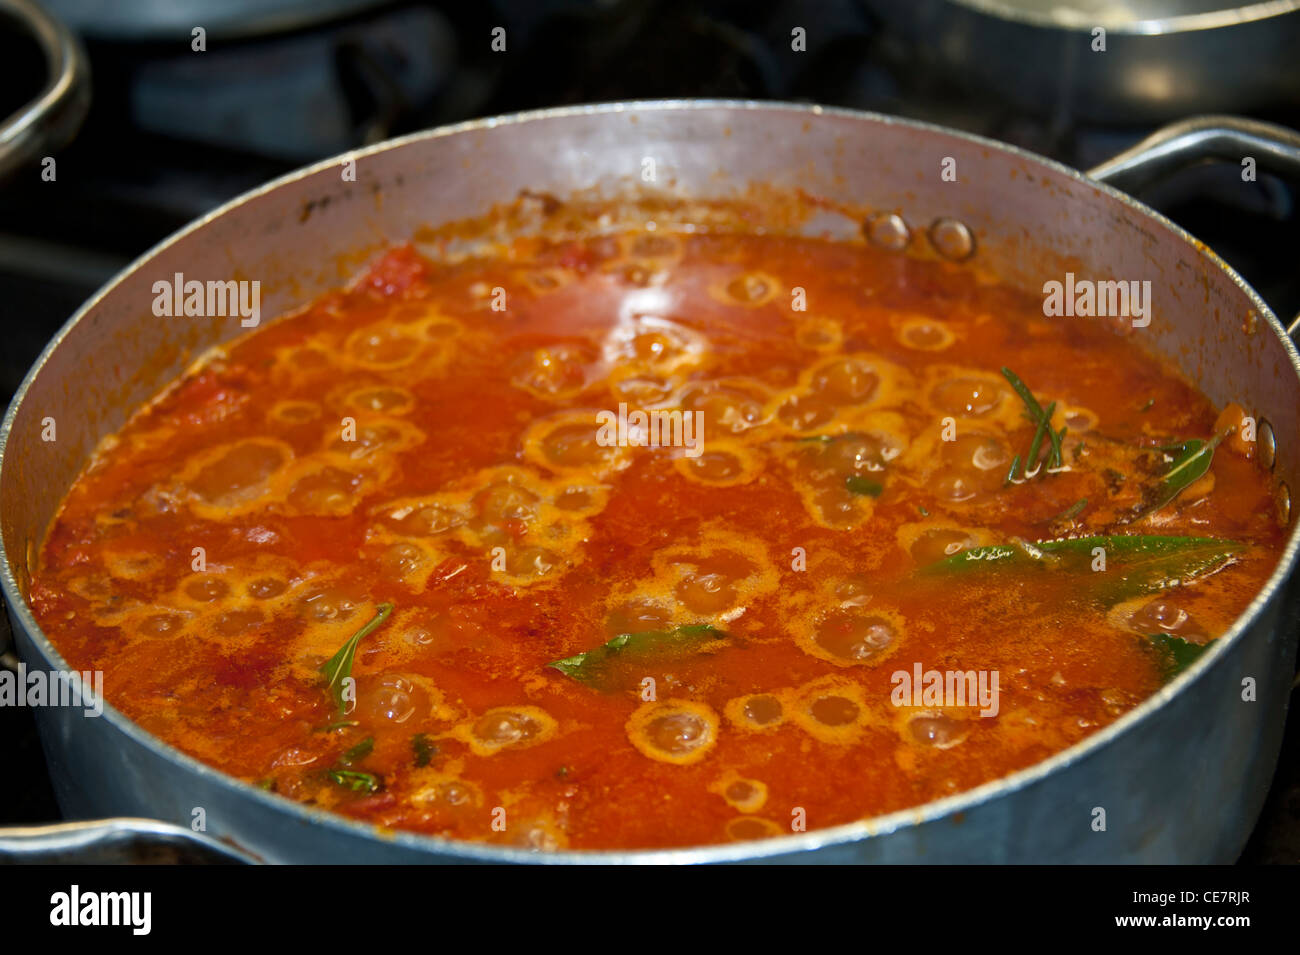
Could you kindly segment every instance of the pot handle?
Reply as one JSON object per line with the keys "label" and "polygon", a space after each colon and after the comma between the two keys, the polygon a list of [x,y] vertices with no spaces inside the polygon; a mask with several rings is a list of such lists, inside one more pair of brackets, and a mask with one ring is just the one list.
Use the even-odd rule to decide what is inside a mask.
{"label": "pot handle", "polygon": [[123,817],[100,820],[25,827],[0,828],[0,864],[226,864],[259,863],[257,858],[233,846],[182,827],[153,820]]}
{"label": "pot handle", "polygon": [[1254,158],[1263,169],[1294,181],[1300,181],[1300,133],[1282,126],[1234,116],[1203,116],[1180,121],[1161,128],[1133,146],[1088,171],[1086,175],[1127,192],[1135,192],[1181,168],[1197,162],[1216,159],[1240,162],[1247,157]]}
{"label": "pot handle", "polygon": [[[1250,156],[1265,170],[1300,184],[1300,133],[1282,126],[1240,117],[1215,115],[1191,118],[1163,127],[1131,147],[1087,171],[1090,177],[1130,193],[1136,192],[1183,167],[1206,160],[1223,160],[1238,162]],[[1300,345],[1300,314],[1286,328],[1290,337]]]}
{"label": "pot handle", "polygon": [[42,155],[60,147],[72,138],[86,116],[90,102],[89,63],[81,43],[65,26],[30,0],[0,0],[0,13],[19,22],[40,46],[51,77],[38,96],[7,118],[0,126],[0,177],[4,177]]}

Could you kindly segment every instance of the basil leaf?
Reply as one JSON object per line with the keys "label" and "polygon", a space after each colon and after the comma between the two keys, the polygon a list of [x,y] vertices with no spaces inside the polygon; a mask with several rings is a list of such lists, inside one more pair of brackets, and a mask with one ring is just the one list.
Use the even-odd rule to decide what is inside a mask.
{"label": "basil leaf", "polygon": [[[994,545],[967,549],[922,568],[924,574],[951,574],[995,568],[1052,569],[1089,576],[1095,594],[1112,603],[1182,584],[1220,569],[1232,561],[1245,545],[1235,541],[1214,538],[1147,535],[1108,535],[1080,538]],[[1099,547],[1105,550],[1107,565],[1106,571],[1092,571],[1093,550]]]}
{"label": "basil leaf", "polygon": [[320,672],[326,677],[327,683],[326,688],[332,691],[340,715],[347,713],[343,695],[343,681],[350,676],[356,649],[362,639],[378,628],[391,613],[394,608],[392,602],[378,605],[376,615],[349,638],[335,655],[320,668]]}
{"label": "basil leaf", "polygon": [[1192,643],[1181,637],[1165,633],[1154,633],[1146,635],[1160,658],[1166,682],[1172,679],[1188,667],[1217,641],[1211,640],[1205,644]]}
{"label": "basil leaf", "polygon": [[620,634],[599,647],[567,658],[551,662],[547,665],[584,684],[603,690],[618,689],[627,682],[619,664],[646,657],[662,660],[678,659],[711,642],[727,638],[729,634],[708,624],[690,624],[663,631],[650,631]]}

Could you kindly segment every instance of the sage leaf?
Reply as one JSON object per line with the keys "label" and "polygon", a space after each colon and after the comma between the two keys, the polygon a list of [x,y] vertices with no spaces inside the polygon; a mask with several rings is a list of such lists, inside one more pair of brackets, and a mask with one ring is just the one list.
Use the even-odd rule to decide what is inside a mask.
{"label": "sage leaf", "polygon": [[1213,639],[1204,644],[1192,643],[1181,637],[1165,633],[1154,633],[1147,636],[1160,659],[1166,683],[1171,680],[1194,662],[1217,641]]}
{"label": "sage leaf", "polygon": [[[1217,538],[1155,535],[1106,535],[1100,536],[1031,542],[1023,541],[969,548],[922,568],[921,573],[929,575],[948,575],[1003,568],[1028,572],[1050,569],[1076,574],[1087,580],[1092,594],[1112,603],[1186,583],[1218,570],[1235,560],[1245,546],[1239,542]],[[1095,548],[1103,548],[1106,558],[1106,571],[1092,571]]]}
{"label": "sage leaf", "polygon": [[1163,446],[1160,450],[1176,454],[1169,470],[1161,477],[1153,493],[1153,503],[1144,510],[1142,517],[1169,504],[1184,490],[1207,473],[1212,463],[1215,450],[1219,444],[1230,432],[1226,430],[1215,435],[1208,441],[1193,438],[1175,445]]}
{"label": "sage leaf", "polygon": [[620,634],[599,647],[547,664],[547,666],[596,689],[607,690],[620,688],[628,682],[626,670],[623,664],[640,660],[658,661],[679,659],[715,641],[726,639],[729,634],[708,624],[691,624],[676,627],[670,630],[636,632]]}
{"label": "sage leaf", "polygon": [[343,693],[344,680],[350,676],[356,649],[362,639],[378,628],[391,613],[394,608],[392,602],[378,605],[376,615],[359,629],[319,670],[327,680],[326,688],[332,692],[340,716],[347,712]]}

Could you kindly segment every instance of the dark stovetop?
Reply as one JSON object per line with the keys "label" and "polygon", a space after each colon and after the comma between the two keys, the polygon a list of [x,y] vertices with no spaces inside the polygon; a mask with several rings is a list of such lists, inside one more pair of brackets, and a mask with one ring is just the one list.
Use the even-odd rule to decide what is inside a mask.
{"label": "dark stovetop", "polygon": [[[216,42],[201,58],[190,54],[188,33],[174,42],[90,41],[95,98],[89,119],[74,143],[58,155],[58,185],[22,180],[0,184],[0,302],[5,303],[0,341],[0,394],[11,394],[53,331],[100,285],[155,242],[223,201],[306,162],[410,130],[519,109],[620,99],[701,96],[805,100],[916,117],[992,136],[1085,169],[1147,134],[1148,127],[1082,128],[1053,117],[1019,116],[989,97],[919,68],[902,42],[858,0],[710,0],[692,5],[663,0],[504,0],[469,4],[432,0],[394,0],[356,18],[277,35]],[[1265,176],[1248,192],[1227,171],[1190,170],[1143,196],[1234,264],[1283,318],[1300,313],[1300,277],[1293,260],[1300,243],[1300,217],[1293,189]],[[0,825],[49,821],[59,816],[29,710],[0,706],[0,755],[9,785],[0,788]],[[1242,863],[1300,862],[1300,718],[1292,710],[1276,779],[1258,825],[1241,858]],[[0,58],[19,81],[33,69],[31,56],[0,34]],[[33,91],[17,80],[0,88],[0,115],[6,115]],[[494,56],[482,40],[498,24],[508,28],[510,56]],[[807,25],[808,51],[801,57],[788,56],[791,23]],[[1300,128],[1300,103],[1293,110],[1262,117]]]}

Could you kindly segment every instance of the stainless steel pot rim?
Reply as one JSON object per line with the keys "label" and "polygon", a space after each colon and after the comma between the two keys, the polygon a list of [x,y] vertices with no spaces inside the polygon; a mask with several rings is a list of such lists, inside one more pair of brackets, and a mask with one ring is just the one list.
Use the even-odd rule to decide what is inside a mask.
{"label": "stainless steel pot rim", "polygon": [[[765,840],[673,849],[635,850],[569,850],[538,853],[526,849],[439,838],[412,832],[383,829],[274,795],[210,767],[140,728],[105,700],[102,717],[158,757],[178,764],[208,782],[287,815],[300,824],[314,825],[356,837],[374,839],[414,851],[479,862],[646,864],[717,863],[750,861],[847,843],[964,813],[1004,793],[1020,790],[1064,767],[1084,760],[1143,720],[1198,679],[1240,638],[1283,585],[1300,560],[1300,521],[1295,521],[1274,573],[1230,629],[1186,671],[1116,721],[1069,748],[1020,771],[945,798],[870,819]],[[1294,372],[1300,379],[1300,355],[1270,308],[1230,266],[1175,223],[1127,195],[1068,166],[1008,144],[929,123],[862,111],[796,103],[713,99],[678,99],[605,103],[521,112],[426,130],[353,151],[297,170],[233,199],[160,242],[97,291],[60,329],[27,373],[0,425],[0,475],[16,414],[36,376],[73,327],[123,280],[159,253],[216,218],[272,190],[351,160],[359,160],[417,142],[502,126],[587,115],[702,110],[736,110],[828,116],[910,128],[964,141],[1045,167],[1091,189],[1100,190],[1163,226],[1228,276],[1242,290],[1265,325],[1280,338]],[[19,590],[5,543],[0,537],[1,587],[11,610],[44,658],[60,670],[70,667],[39,626]]]}
{"label": "stainless steel pot rim", "polygon": [[1052,30],[1064,30],[1087,33],[1098,26],[1113,34],[1144,36],[1156,36],[1225,28],[1264,20],[1300,10],[1300,0],[1265,0],[1233,6],[1230,0],[1224,0],[1221,10],[1124,20],[1123,14],[1097,14],[1071,8],[1065,4],[1036,9],[1006,0],[947,0],[984,15],[1029,26]]}

